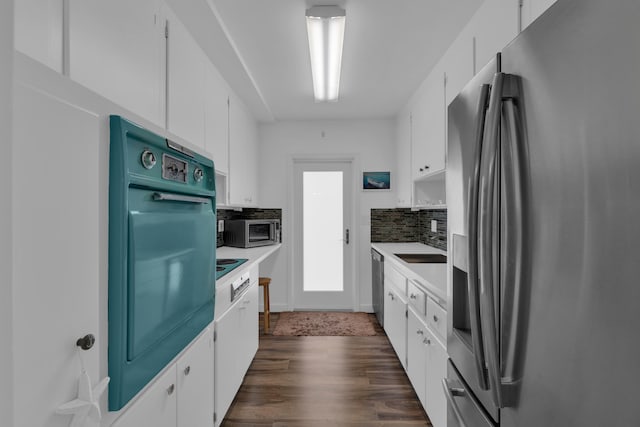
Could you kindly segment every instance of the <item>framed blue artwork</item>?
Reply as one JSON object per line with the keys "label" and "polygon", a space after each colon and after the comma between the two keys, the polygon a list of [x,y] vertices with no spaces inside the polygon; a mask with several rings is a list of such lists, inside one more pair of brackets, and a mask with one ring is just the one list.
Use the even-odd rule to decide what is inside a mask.
{"label": "framed blue artwork", "polygon": [[362,175],[362,189],[365,190],[378,191],[385,190],[390,191],[390,171],[382,172],[371,172],[365,171]]}

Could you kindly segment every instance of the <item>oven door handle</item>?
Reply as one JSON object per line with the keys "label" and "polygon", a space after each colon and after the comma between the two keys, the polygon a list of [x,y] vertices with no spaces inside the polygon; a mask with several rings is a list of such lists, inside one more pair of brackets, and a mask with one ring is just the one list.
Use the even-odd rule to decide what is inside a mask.
{"label": "oven door handle", "polygon": [[152,196],[153,200],[158,201],[173,201],[191,203],[209,203],[212,199],[202,197],[188,196],[169,193],[154,192]]}

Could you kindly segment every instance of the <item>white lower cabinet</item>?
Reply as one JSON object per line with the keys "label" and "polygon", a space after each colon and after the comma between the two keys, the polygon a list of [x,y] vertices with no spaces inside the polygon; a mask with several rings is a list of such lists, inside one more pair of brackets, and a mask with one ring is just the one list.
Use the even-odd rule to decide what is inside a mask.
{"label": "white lower cabinet", "polygon": [[428,328],[425,331],[425,337],[424,342],[426,350],[426,363],[425,396],[424,407],[434,427],[447,427],[447,405],[446,400],[442,386],[442,379],[447,376],[447,352],[445,347]]}
{"label": "white lower cabinet", "polygon": [[437,332],[430,328],[430,324],[411,306],[408,311],[407,328],[407,374],[431,422],[434,427],[446,427],[446,405],[445,396],[441,384],[447,373],[446,369],[447,355],[446,349],[437,336]]}
{"label": "white lower cabinet", "polygon": [[[446,311],[433,300],[429,293],[418,285],[416,281],[407,278],[385,261],[384,306],[384,329],[395,351],[398,356],[417,395],[431,422],[434,427],[446,427],[447,408],[444,392],[441,384],[446,375],[447,351],[444,343],[446,338]],[[406,288],[406,293],[400,290]]]}
{"label": "white lower cabinet", "polygon": [[142,394],[116,421],[111,427],[138,427],[143,426],[166,427],[203,427],[212,425],[213,410],[213,338],[211,329],[207,328],[203,334],[197,339],[185,353],[162,374]]}
{"label": "white lower cabinet", "polygon": [[258,348],[258,286],[257,277],[252,277],[250,288],[224,312],[215,322],[216,339],[215,344],[215,402],[216,426],[220,425],[238,390]]}
{"label": "white lower cabinet", "polygon": [[385,296],[384,303],[384,329],[403,367],[406,369],[407,363],[407,303],[404,295],[399,292],[397,288],[389,284],[389,280],[385,276],[384,292]]}
{"label": "white lower cabinet", "polygon": [[426,408],[425,400],[426,392],[427,345],[425,345],[427,337],[427,327],[424,321],[410,308],[408,312],[407,327],[407,356],[408,360],[407,369],[407,374],[422,405]]}
{"label": "white lower cabinet", "polygon": [[205,335],[194,344],[191,350],[177,361],[177,427],[190,427],[211,426],[213,422],[214,389],[213,385],[214,381],[213,338],[212,330],[208,329]]}

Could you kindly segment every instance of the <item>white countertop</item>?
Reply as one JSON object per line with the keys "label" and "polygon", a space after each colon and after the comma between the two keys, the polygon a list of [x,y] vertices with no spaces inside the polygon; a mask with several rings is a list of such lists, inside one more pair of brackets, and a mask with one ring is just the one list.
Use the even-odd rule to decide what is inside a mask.
{"label": "white countertop", "polygon": [[251,268],[255,264],[259,263],[281,248],[281,244],[277,244],[275,245],[263,246],[251,248],[240,248],[224,246],[216,248],[216,258],[246,258],[247,261],[238,267],[216,281],[216,287],[229,283],[239,277],[244,272]]}
{"label": "white countertop", "polygon": [[392,261],[399,272],[423,287],[425,291],[431,295],[441,306],[446,307],[447,295],[447,263],[408,263],[393,254],[399,253],[402,254],[426,254],[430,253],[448,255],[445,251],[420,243],[414,242],[408,243],[372,243],[371,247],[375,249],[383,255],[385,261]]}

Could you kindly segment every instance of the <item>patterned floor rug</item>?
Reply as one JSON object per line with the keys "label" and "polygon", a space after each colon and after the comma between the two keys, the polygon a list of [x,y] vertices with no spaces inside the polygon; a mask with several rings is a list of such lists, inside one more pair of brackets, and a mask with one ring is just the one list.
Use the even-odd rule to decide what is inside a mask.
{"label": "patterned floor rug", "polygon": [[374,336],[380,333],[372,323],[376,321],[374,316],[363,312],[281,312],[273,333],[276,336]]}

